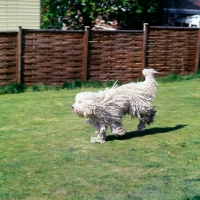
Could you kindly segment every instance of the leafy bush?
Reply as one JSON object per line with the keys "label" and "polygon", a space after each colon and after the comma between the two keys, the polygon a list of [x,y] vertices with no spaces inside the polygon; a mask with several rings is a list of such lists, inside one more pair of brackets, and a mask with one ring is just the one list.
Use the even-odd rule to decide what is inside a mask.
{"label": "leafy bush", "polygon": [[194,74],[184,75],[184,76],[176,74],[171,74],[167,76],[163,77],[159,77],[156,79],[160,82],[165,83],[169,82],[180,81],[191,80],[196,78],[200,78],[200,70],[196,70],[198,71]]}
{"label": "leafy bush", "polygon": [[26,89],[25,85],[21,85],[16,83],[12,83],[14,84],[10,84],[5,86],[0,86],[0,94],[11,94],[16,93],[14,94],[20,93],[25,91]]}
{"label": "leafy bush", "polygon": [[69,82],[65,81],[64,83],[63,81],[62,87],[63,89],[67,88],[65,89],[70,89],[74,88],[74,86],[73,82]]}
{"label": "leafy bush", "polygon": [[89,88],[93,87],[94,88],[99,88],[103,87],[103,84],[99,81],[89,81],[81,83],[83,84],[83,87]]}
{"label": "leafy bush", "polygon": [[79,80],[75,80],[74,83],[74,87],[77,88],[81,88],[82,86],[82,82]]}

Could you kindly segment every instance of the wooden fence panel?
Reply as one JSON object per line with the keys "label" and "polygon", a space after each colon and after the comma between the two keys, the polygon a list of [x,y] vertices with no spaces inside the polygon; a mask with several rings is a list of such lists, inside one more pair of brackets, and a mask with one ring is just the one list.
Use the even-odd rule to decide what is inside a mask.
{"label": "wooden fence panel", "polygon": [[40,83],[50,85],[59,85],[66,81],[71,81],[82,78],[82,71],[83,49],[83,41],[84,31],[47,31],[23,30],[22,35],[22,68],[23,74],[22,78],[23,82],[27,85]]}
{"label": "wooden fence panel", "polygon": [[88,62],[88,79],[95,81],[99,80],[103,82],[111,80],[121,80],[127,82],[137,78],[141,77],[142,61],[142,57],[143,53],[142,49],[143,39],[143,31],[96,31],[90,31],[89,43]]}
{"label": "wooden fence panel", "polygon": [[0,32],[0,85],[4,85],[13,83],[17,82],[17,32]]}
{"label": "wooden fence panel", "polygon": [[198,42],[197,43],[198,35],[198,29],[184,28],[150,27],[149,27],[147,43],[147,67],[156,69],[159,73],[159,76],[163,76],[168,75],[173,73],[184,74],[194,73],[196,64],[195,62],[196,58],[196,53]]}
{"label": "wooden fence panel", "polygon": [[194,73],[199,66],[200,30],[196,28],[160,27],[149,27],[146,23],[143,31],[127,31],[89,30],[87,27],[85,31],[40,30],[29,30],[19,28],[19,33],[15,32],[0,32],[0,85],[4,85],[17,82],[29,85],[34,84],[59,85],[66,81],[72,81],[77,79],[85,81],[89,80],[98,81],[121,80],[124,82],[129,82],[135,79],[142,78],[141,73],[143,68],[154,68],[159,72],[158,76],[164,76],[172,73],[185,74]]}

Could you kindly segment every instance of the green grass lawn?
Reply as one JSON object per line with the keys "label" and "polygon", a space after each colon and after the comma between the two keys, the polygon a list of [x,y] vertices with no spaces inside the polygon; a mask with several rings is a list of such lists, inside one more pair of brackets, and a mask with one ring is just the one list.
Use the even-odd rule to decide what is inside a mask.
{"label": "green grass lawn", "polygon": [[128,199],[139,200],[200,200],[200,79],[186,81],[167,83],[159,83],[157,96],[153,103],[156,107],[157,113],[154,124],[146,128],[144,132],[136,132],[137,119],[131,120],[130,116],[126,116],[123,121],[127,134],[120,138],[116,138],[108,131],[108,141],[104,144],[91,144],[89,140],[94,134],[94,129],[85,123],[85,119],[79,118],[71,112],[71,106],[77,93],[86,90],[93,90],[98,91],[98,89],[82,89],[36,92],[29,92],[17,94],[1,95],[0,100],[0,199],[19,199],[36,200],[51,199],[60,200],[64,199],[75,200],[91,200],[95,199],[116,200]]}

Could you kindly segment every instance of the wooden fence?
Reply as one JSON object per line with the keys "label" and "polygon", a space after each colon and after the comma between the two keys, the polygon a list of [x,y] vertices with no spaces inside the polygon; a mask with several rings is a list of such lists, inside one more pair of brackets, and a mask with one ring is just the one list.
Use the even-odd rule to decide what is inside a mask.
{"label": "wooden fence", "polygon": [[83,41],[84,43],[84,31],[69,32],[55,31],[47,31],[37,30],[39,31],[24,30],[22,33],[22,52],[21,59],[22,57],[21,66],[21,77],[19,82],[23,82],[28,85],[32,84],[43,83],[49,85],[60,84],[64,81],[71,81],[75,79],[81,79],[82,75],[83,56],[84,48]]}
{"label": "wooden fence", "polygon": [[169,27],[171,28],[161,27],[149,27],[147,41],[147,60],[146,67],[150,68],[154,68],[160,72],[159,75],[167,75],[171,73],[175,73],[184,74],[194,73],[197,69],[199,64],[199,36],[200,32],[199,29],[185,28],[175,28]]}
{"label": "wooden fence", "polygon": [[195,73],[199,65],[199,56],[200,30],[196,28],[160,27],[149,27],[144,23],[144,30],[138,31],[134,30],[128,31],[114,31],[90,30],[87,26],[85,31],[40,30],[28,30],[19,28],[19,32],[0,32],[0,85],[4,85],[17,82],[28,85],[35,84],[59,85],[66,81],[72,81],[78,79],[84,81],[91,80],[96,81],[121,80],[127,82],[142,77],[142,69],[147,68],[154,68],[159,72],[158,76],[164,76],[172,73],[185,74]]}
{"label": "wooden fence", "polygon": [[0,32],[0,85],[5,85],[10,83],[17,82],[17,40],[17,32],[4,32],[6,33]]}

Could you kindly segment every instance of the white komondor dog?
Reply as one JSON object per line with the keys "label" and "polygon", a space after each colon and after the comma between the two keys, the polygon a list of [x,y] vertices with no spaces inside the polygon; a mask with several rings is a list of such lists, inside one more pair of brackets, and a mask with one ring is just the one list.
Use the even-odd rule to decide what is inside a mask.
{"label": "white komondor dog", "polygon": [[93,126],[96,129],[97,137],[91,137],[91,142],[93,143],[97,142],[102,143],[106,142],[106,130],[109,125],[112,133],[116,136],[121,136],[126,133],[122,126],[122,117],[127,114],[130,114],[133,118],[137,117],[139,119],[138,130],[142,131],[146,124],[149,125],[154,122],[154,117],[156,112],[150,102],[155,96],[156,92],[156,85],[158,85],[154,77],[154,74],[157,73],[154,69],[144,69],[143,74],[145,77],[145,81],[141,82],[125,84],[121,86],[114,84],[113,88],[108,88],[103,91],[95,92],[81,92],[76,95],[75,102],[72,106],[73,113],[80,117],[85,117],[90,119],[87,122]]}

